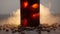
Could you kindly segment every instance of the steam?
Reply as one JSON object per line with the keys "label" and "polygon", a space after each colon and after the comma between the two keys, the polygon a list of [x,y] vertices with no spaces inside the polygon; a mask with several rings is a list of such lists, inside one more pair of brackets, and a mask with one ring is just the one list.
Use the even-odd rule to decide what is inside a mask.
{"label": "steam", "polygon": [[11,16],[6,19],[2,21],[0,21],[1,22],[3,23],[1,24],[10,24],[19,25],[20,23],[20,9],[16,9],[18,10],[12,12],[14,13],[9,15]]}
{"label": "steam", "polygon": [[51,14],[50,9],[41,4],[40,5],[40,23],[42,24],[46,24],[50,25],[56,23],[57,21],[57,17],[56,17]]}
{"label": "steam", "polygon": [[8,18],[7,22],[10,24],[14,24],[19,25],[20,23],[20,9],[16,9],[18,10],[13,12],[13,16],[9,18]]}
{"label": "steam", "polygon": [[[46,24],[51,25],[55,23],[60,22],[59,18],[60,18],[59,16],[53,16],[50,11],[50,9],[41,4],[40,5],[40,24]],[[20,13],[20,9],[16,9],[18,10],[12,12],[14,13],[9,15],[11,16],[6,19],[2,21],[0,21],[1,23],[0,24],[11,24],[20,25],[21,23],[20,16],[21,18]]]}

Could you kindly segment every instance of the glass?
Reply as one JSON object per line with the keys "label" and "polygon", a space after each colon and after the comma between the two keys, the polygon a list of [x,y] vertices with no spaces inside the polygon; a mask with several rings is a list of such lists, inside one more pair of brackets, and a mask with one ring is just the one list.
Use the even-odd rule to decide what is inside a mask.
{"label": "glass", "polygon": [[21,23],[22,27],[35,27],[39,26],[40,22],[39,21],[39,14],[40,10],[39,12],[40,5],[39,7],[40,3],[39,1],[41,0],[22,0],[20,1],[21,7],[20,5],[21,9]]}

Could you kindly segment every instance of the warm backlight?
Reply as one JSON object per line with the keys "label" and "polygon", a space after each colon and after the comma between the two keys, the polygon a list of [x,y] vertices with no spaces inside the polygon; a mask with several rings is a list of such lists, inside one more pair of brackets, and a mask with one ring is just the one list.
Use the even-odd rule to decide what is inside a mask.
{"label": "warm backlight", "polygon": [[38,4],[36,3],[32,5],[32,8],[38,8]]}
{"label": "warm backlight", "polygon": [[32,18],[34,18],[34,19],[39,17],[39,13],[34,13],[36,14],[32,14]]}
{"label": "warm backlight", "polygon": [[27,24],[28,20],[26,18],[22,20],[22,24],[24,27],[28,25]]}
{"label": "warm backlight", "polygon": [[28,2],[24,2],[24,8],[26,8],[28,6]]}

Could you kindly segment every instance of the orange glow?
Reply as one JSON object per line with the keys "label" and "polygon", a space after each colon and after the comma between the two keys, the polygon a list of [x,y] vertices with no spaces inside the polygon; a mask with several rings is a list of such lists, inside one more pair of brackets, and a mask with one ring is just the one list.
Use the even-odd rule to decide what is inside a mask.
{"label": "orange glow", "polygon": [[23,19],[22,22],[22,24],[23,26],[27,26],[27,19]]}
{"label": "orange glow", "polygon": [[26,8],[28,6],[28,2],[24,2],[24,8]]}
{"label": "orange glow", "polygon": [[36,18],[40,15],[37,13],[35,14],[34,15],[33,13],[32,18]]}
{"label": "orange glow", "polygon": [[32,5],[32,8],[38,8],[38,4],[36,3]]}

